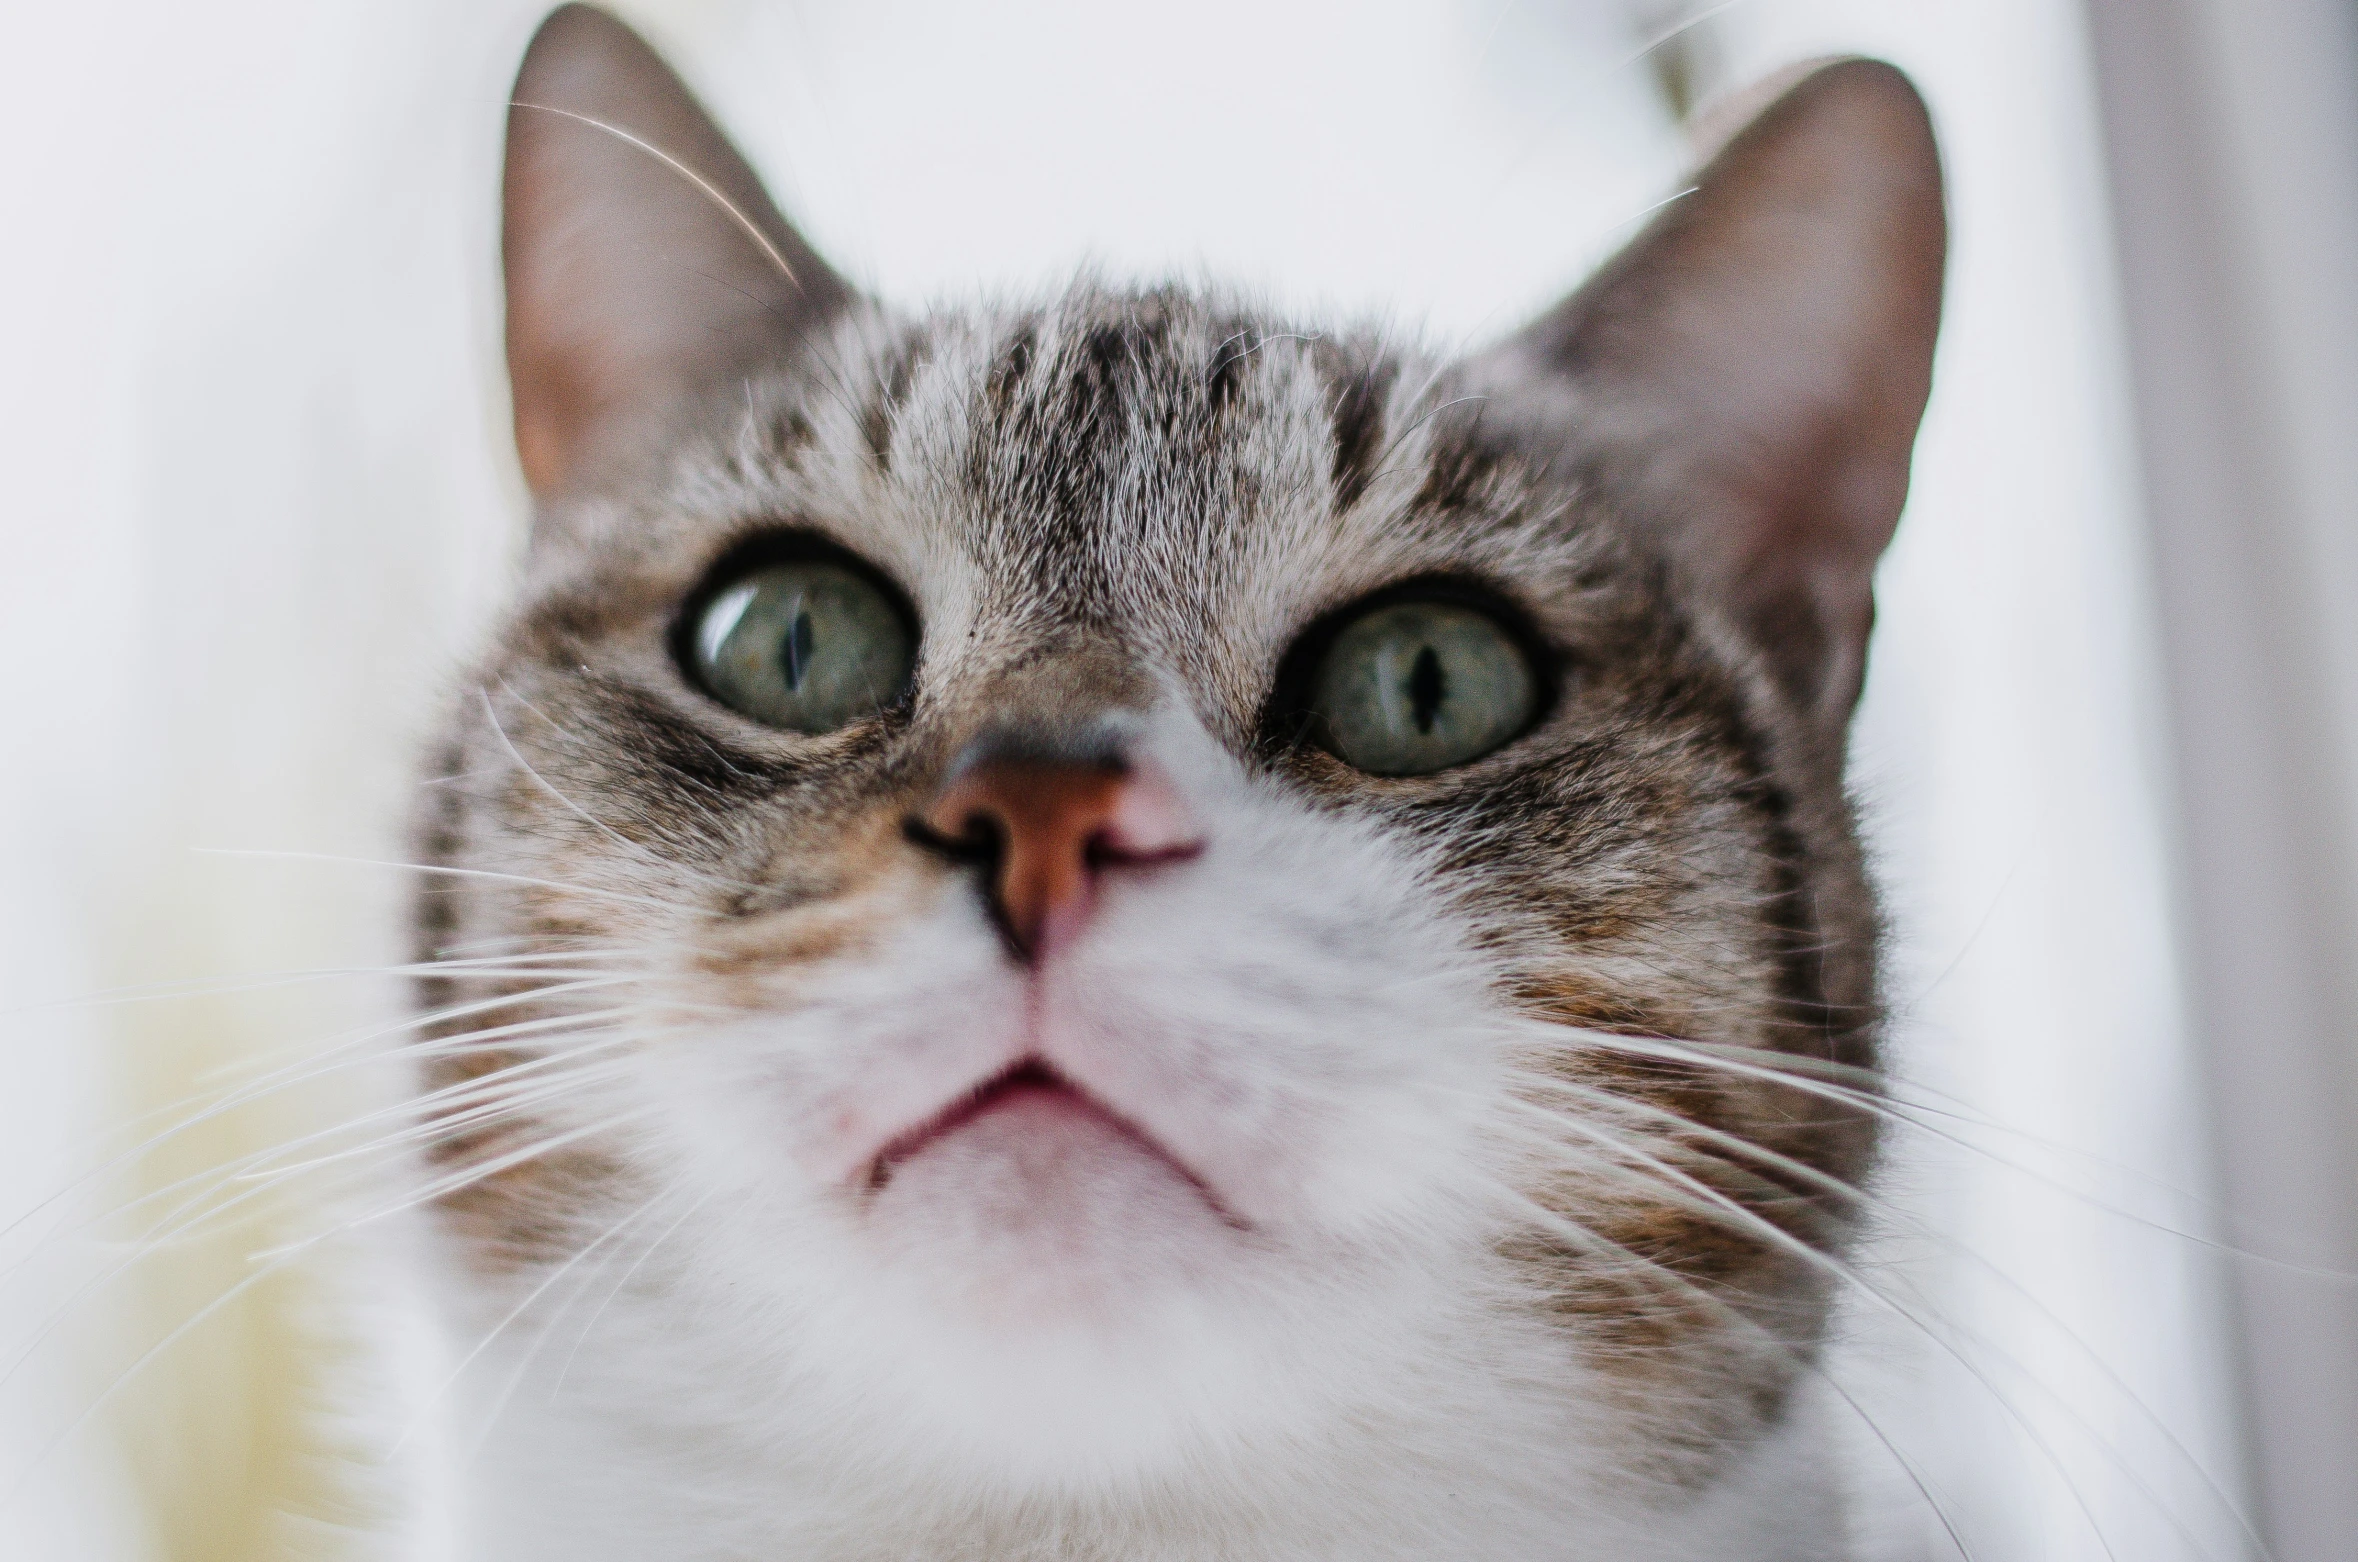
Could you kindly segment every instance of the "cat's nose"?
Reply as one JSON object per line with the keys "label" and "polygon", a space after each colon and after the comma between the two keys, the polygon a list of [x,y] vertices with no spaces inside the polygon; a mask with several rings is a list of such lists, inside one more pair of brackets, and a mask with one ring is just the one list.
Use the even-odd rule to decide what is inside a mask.
{"label": "cat's nose", "polygon": [[995,920],[1018,959],[1034,964],[1074,933],[1087,917],[1106,872],[1193,857],[1204,845],[1200,829],[1166,774],[1155,764],[1101,744],[1065,745],[987,737],[967,747],[935,798],[909,822],[911,839],[957,860],[976,864]]}

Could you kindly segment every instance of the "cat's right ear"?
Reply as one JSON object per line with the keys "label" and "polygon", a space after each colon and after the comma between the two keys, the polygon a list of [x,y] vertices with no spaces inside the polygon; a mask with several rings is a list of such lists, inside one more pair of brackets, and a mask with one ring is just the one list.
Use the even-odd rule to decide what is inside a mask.
{"label": "cat's right ear", "polygon": [[525,53],[508,116],[503,223],[507,343],[518,451],[529,486],[542,500],[580,488],[656,435],[689,398],[783,357],[849,303],[853,293],[785,223],[750,169],[681,81],[633,31],[598,9],[568,4],[546,19]]}

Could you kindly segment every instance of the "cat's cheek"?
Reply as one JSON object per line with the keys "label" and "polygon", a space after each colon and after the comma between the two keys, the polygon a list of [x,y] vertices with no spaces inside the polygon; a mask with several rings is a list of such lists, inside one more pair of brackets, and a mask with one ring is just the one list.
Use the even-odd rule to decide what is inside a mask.
{"label": "cat's cheek", "polygon": [[[712,983],[706,962],[697,961],[678,975],[680,1041],[660,1061],[660,1091],[675,1104],[668,1120],[690,1161],[720,1157],[759,1168],[758,1184],[807,1184],[817,1191],[839,1191],[861,1187],[878,1148],[907,1124],[939,1110],[944,1093],[1002,1068],[1021,1041],[1023,986],[975,903],[953,883],[934,882],[867,897],[881,904],[858,940],[810,962],[782,958],[757,972],[752,939],[740,935],[728,985]],[[771,941],[783,951],[798,947],[799,929],[781,918]]]}

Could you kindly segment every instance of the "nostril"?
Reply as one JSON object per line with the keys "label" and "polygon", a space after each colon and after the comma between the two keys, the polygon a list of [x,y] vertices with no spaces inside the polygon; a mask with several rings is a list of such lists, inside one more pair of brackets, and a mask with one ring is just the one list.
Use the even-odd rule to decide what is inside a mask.
{"label": "nostril", "polygon": [[1088,867],[1096,869],[1133,860],[1131,852],[1111,838],[1108,832],[1101,830],[1089,835],[1082,844],[1081,858]]}
{"label": "nostril", "polygon": [[1165,832],[1148,835],[1101,830],[1088,836],[1081,846],[1082,861],[1092,870],[1124,866],[1143,866],[1184,860],[1199,855],[1203,848],[1204,842],[1194,835]]}
{"label": "nostril", "polygon": [[1107,816],[1085,844],[1093,864],[1162,862],[1183,859],[1198,854],[1205,845],[1201,829],[1174,786],[1158,769],[1142,767],[1126,777],[1123,785],[1113,794]]}
{"label": "nostril", "polygon": [[904,820],[904,834],[912,843],[960,864],[993,863],[1005,853],[1007,838],[1005,822],[986,810],[972,809],[946,828],[941,820],[923,815],[911,815]]}

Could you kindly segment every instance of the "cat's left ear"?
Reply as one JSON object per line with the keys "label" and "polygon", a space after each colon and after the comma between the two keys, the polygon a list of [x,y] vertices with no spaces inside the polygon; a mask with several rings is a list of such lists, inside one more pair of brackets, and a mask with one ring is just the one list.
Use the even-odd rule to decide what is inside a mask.
{"label": "cat's left ear", "polygon": [[852,293],[780,216],[754,174],[680,80],[634,32],[600,10],[568,4],[547,18],[528,47],[513,94],[508,123],[503,228],[508,348],[518,449],[529,485],[543,499],[575,489],[657,437],[692,397],[787,356],[851,300]]}
{"label": "cat's left ear", "polygon": [[1873,61],[1848,60],[1811,70],[1747,124],[1633,243],[1577,293],[1494,351],[1496,367],[1525,382],[1535,373],[1573,392],[1564,437],[1659,542],[1685,578],[1717,597],[1800,707],[1839,731],[1858,695],[1872,610],[1870,576],[1903,508],[1916,432],[1928,395],[1942,288],[1946,229],[1939,159],[1924,104],[1901,72]]}

